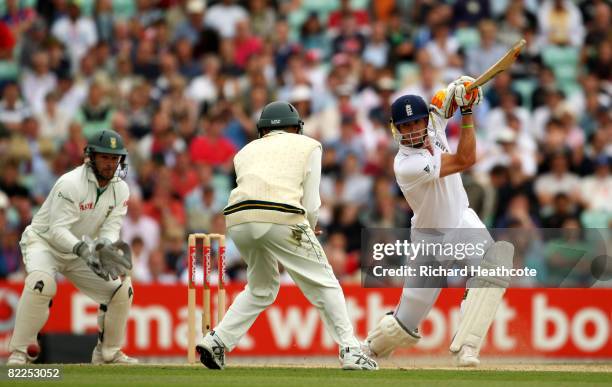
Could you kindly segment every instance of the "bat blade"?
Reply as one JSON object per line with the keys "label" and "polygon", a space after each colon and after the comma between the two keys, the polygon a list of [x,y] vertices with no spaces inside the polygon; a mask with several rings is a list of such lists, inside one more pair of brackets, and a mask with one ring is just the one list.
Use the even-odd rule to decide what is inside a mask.
{"label": "bat blade", "polygon": [[523,48],[526,44],[526,40],[521,39],[511,48],[507,51],[505,55],[499,59],[499,60],[476,79],[475,82],[466,87],[466,90],[469,92],[479,86],[481,86],[490,80],[498,74],[503,71],[509,68],[515,61]]}

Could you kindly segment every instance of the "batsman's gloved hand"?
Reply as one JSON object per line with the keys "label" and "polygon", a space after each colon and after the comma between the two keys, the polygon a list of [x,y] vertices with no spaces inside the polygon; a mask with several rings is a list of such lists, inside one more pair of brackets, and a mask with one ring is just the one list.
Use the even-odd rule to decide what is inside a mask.
{"label": "batsman's gloved hand", "polygon": [[128,275],[132,269],[131,250],[129,246],[126,242],[120,240],[113,243],[109,240],[105,238],[99,238],[94,243],[95,254],[98,256],[102,266],[109,274],[110,278],[114,280],[122,276]]}
{"label": "batsman's gloved hand", "polygon": [[459,107],[464,108],[469,108],[480,103],[483,96],[483,92],[481,87],[478,87],[470,92],[465,88],[475,81],[475,79],[471,77],[467,76],[463,76],[452,83],[456,84],[454,91],[454,96],[455,102]]}
{"label": "batsman's gloved hand", "polygon": [[431,107],[435,108],[444,118],[449,119],[453,116],[456,111],[458,107],[455,101],[455,90],[457,85],[456,81],[451,83],[444,89],[438,90],[431,100],[430,108]]}
{"label": "batsman's gloved hand", "polygon": [[109,280],[109,275],[108,271],[104,268],[97,254],[94,253],[94,244],[92,240],[84,236],[84,239],[73,246],[73,253],[85,261],[88,267],[97,275],[107,281]]}

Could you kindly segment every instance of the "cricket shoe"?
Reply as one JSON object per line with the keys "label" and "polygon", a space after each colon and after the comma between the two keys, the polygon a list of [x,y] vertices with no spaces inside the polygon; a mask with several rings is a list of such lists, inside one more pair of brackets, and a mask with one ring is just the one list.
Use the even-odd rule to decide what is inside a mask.
{"label": "cricket shoe", "polygon": [[25,353],[20,351],[15,351],[10,354],[6,364],[8,366],[18,366],[30,364],[34,359],[30,357]]}
{"label": "cricket shoe", "polygon": [[357,347],[344,347],[340,349],[340,353],[339,357],[342,364],[342,369],[347,370],[378,370],[378,366],[377,362],[364,353],[361,348]]}
{"label": "cricket shoe", "polygon": [[129,365],[134,364],[138,364],[138,359],[128,356],[120,350],[116,352],[111,360],[107,361],[104,360],[100,346],[96,345],[92,354],[92,364],[124,364]]}
{"label": "cricket shoe", "polygon": [[216,335],[214,331],[211,331],[201,339],[201,340],[196,346],[196,351],[200,356],[200,360],[203,365],[210,369],[216,369],[220,370],[224,369],[225,363],[225,347],[221,339]]}
{"label": "cricket shoe", "polygon": [[455,362],[458,367],[477,367],[480,363],[478,357],[479,355],[477,350],[473,347],[469,345],[463,345],[458,353],[455,354]]}

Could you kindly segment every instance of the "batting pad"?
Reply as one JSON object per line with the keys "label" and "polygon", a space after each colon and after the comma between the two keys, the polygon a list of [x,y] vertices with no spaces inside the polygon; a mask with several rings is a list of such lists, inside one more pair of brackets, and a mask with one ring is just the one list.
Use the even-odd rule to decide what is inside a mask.
{"label": "batting pad", "polygon": [[[510,282],[509,277],[473,277],[466,283],[469,289],[465,304],[465,310],[459,327],[450,346],[450,351],[454,353],[459,351],[463,345],[469,345],[479,351],[485,336],[495,316],[497,309]],[[501,267],[512,268],[514,249],[513,245],[504,241],[494,243],[487,251],[481,264],[482,268],[490,268]]]}

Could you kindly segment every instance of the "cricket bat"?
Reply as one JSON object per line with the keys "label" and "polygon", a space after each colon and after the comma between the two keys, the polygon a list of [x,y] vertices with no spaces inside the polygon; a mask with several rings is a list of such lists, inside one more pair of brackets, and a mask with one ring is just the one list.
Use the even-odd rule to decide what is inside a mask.
{"label": "cricket bat", "polygon": [[466,88],[466,90],[468,93],[479,86],[481,86],[490,80],[498,74],[503,71],[509,68],[515,61],[526,43],[525,39],[521,39],[510,48],[503,57],[502,57],[493,65],[477,78],[474,83],[469,84]]}

